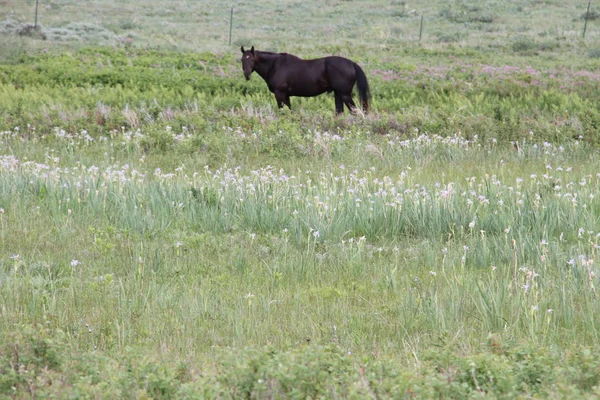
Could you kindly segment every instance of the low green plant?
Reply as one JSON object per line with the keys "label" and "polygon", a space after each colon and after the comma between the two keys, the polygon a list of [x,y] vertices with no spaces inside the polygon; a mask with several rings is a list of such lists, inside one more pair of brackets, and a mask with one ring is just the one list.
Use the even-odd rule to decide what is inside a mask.
{"label": "low green plant", "polygon": [[[23,325],[19,335],[12,335],[0,343],[0,369],[3,373],[0,379],[0,394],[16,398],[35,396],[76,397],[100,396],[166,398],[188,398],[202,396],[325,398],[333,396],[359,398],[396,398],[413,397],[466,398],[484,396],[515,398],[522,396],[560,396],[568,394],[577,398],[585,398],[585,393],[595,393],[598,379],[595,375],[597,354],[591,347],[574,347],[570,353],[562,355],[547,349],[526,344],[515,345],[498,341],[497,337],[489,336],[490,352],[466,355],[447,347],[435,352],[427,352],[409,367],[388,358],[359,358],[334,344],[326,346],[305,343],[286,350],[258,347],[233,350],[218,349],[210,362],[199,365],[186,363],[178,364],[166,359],[153,358],[130,351],[116,357],[108,357],[98,352],[87,355],[68,352],[65,336],[40,326],[34,327]],[[571,358],[578,362],[565,365]],[[52,353],[51,359],[43,358]]]}

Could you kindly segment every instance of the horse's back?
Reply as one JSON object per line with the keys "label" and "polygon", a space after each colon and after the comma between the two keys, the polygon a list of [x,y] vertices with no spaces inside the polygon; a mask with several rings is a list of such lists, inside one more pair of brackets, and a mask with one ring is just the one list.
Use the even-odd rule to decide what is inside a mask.
{"label": "horse's back", "polygon": [[281,90],[292,96],[315,96],[322,93],[336,91],[347,93],[352,91],[356,78],[354,62],[346,58],[338,56],[330,56],[313,59],[302,59],[296,56],[285,53],[280,53],[281,58],[277,62],[275,72],[271,77],[268,82],[271,91]]}
{"label": "horse's back", "polygon": [[339,91],[346,92],[351,91],[356,78],[355,63],[347,58],[336,56],[326,56],[328,57],[306,60],[301,60],[302,66],[302,75],[308,80],[319,80],[327,88],[323,91]]}

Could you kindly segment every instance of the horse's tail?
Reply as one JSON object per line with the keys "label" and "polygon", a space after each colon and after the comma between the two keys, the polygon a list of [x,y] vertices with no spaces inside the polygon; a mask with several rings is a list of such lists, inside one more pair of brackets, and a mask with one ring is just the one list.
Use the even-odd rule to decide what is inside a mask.
{"label": "horse's tail", "polygon": [[358,88],[359,100],[362,106],[363,111],[366,113],[369,108],[369,103],[371,96],[370,89],[367,78],[363,70],[358,64],[354,63],[354,67],[356,75],[357,87]]}

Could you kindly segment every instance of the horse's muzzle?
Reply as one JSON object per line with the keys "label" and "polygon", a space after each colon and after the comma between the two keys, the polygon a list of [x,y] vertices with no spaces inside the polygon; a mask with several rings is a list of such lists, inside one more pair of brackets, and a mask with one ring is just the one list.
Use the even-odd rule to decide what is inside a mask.
{"label": "horse's muzzle", "polygon": [[250,78],[251,72],[248,73],[244,72],[244,77],[245,75],[246,80],[250,80]]}

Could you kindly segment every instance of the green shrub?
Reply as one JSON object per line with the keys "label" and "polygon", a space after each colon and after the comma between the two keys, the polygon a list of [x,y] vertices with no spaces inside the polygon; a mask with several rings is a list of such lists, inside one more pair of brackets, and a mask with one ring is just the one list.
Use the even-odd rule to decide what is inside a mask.
{"label": "green shrub", "polygon": [[520,37],[513,41],[511,47],[514,52],[529,52],[537,49],[538,48],[538,44],[532,39],[527,37]]}
{"label": "green shrub", "polygon": [[562,353],[531,345],[510,346],[492,341],[489,353],[465,354],[446,348],[421,354],[417,365],[410,367],[390,357],[360,359],[336,346],[302,345],[286,350],[276,350],[272,348],[250,348],[216,351],[210,362],[197,369],[191,364],[172,364],[167,360],[141,355],[131,349],[116,357],[108,357],[98,352],[80,354],[67,346],[65,335],[39,327],[23,326],[21,332],[3,338],[0,345],[0,395],[23,398],[33,395],[55,397],[93,397],[110,395],[116,397],[183,398],[211,397],[258,398],[373,398],[429,397],[454,399],[476,397],[513,398],[527,396],[555,397],[567,393],[577,393],[578,398],[596,392],[600,379],[597,350],[580,346]]}

